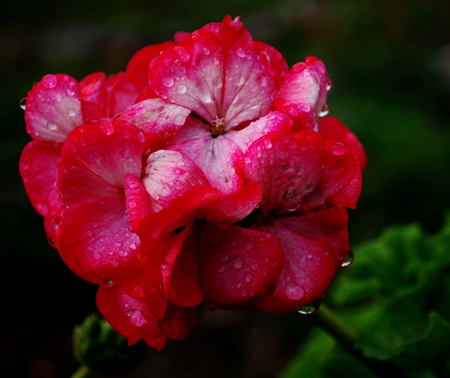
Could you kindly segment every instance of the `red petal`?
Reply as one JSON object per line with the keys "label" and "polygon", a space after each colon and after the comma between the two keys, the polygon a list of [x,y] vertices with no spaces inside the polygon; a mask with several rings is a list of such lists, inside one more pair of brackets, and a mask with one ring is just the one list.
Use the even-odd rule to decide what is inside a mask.
{"label": "red petal", "polygon": [[141,131],[134,126],[118,121],[105,123],[99,126],[93,125],[85,125],[76,129],[71,133],[63,147],[61,160],[59,166],[58,188],[62,203],[69,205],[88,198],[109,197],[117,198],[122,197],[125,178],[127,173],[133,174],[140,177],[141,171],[141,158],[144,142],[144,137]]}
{"label": "red petal", "polygon": [[144,90],[148,85],[148,79],[149,65],[151,61],[155,58],[164,50],[174,45],[174,42],[169,41],[158,44],[150,45],[143,48],[136,52],[129,62],[126,68],[126,74],[128,78],[136,87],[140,92]]}
{"label": "red petal", "polygon": [[43,141],[60,142],[64,142],[68,134],[77,126],[82,124],[83,122],[79,97],[79,86],[77,81],[68,75],[62,74],[47,75],[28,92],[25,114],[25,119],[27,126],[27,132],[35,139]]}
{"label": "red petal", "polygon": [[117,301],[117,294],[118,286],[107,288],[101,286],[98,290],[96,299],[98,308],[101,314],[116,331],[128,339],[128,345],[132,345],[136,343],[141,339],[141,335],[135,326],[131,325],[122,311]]}
{"label": "red petal", "polygon": [[325,137],[339,141],[351,147],[358,157],[361,167],[361,171],[364,171],[367,163],[367,157],[363,146],[355,135],[344,125],[336,118],[332,116],[328,116],[320,119],[319,126],[320,124],[319,133]]}
{"label": "red petal", "polygon": [[348,218],[344,208],[335,207],[306,216],[292,217],[283,217],[268,219],[265,228],[277,238],[283,247],[283,270],[276,283],[276,289],[274,294],[256,299],[254,303],[256,307],[271,313],[286,313],[297,311],[304,306],[322,299],[334,275],[349,249],[348,241],[347,222]]}
{"label": "red petal", "polygon": [[195,324],[197,310],[188,308],[188,309],[169,304],[168,310],[166,315],[164,319],[160,324],[161,330],[165,337],[175,340],[182,340],[186,338],[189,334]]}
{"label": "red petal", "polygon": [[[253,299],[264,294],[270,286],[274,284],[281,272],[283,256],[283,252],[279,243],[273,236],[265,232],[250,230],[232,226],[226,230],[222,230],[209,223],[201,228],[199,239],[199,277],[206,304],[211,308],[238,308],[246,306]],[[220,237],[212,236],[217,233]]]}
{"label": "red petal", "polygon": [[90,199],[77,204],[69,208],[64,214],[60,226],[59,251],[66,264],[76,273],[85,279],[98,284],[114,282],[136,272],[141,269],[139,254],[140,241],[136,234],[130,230],[130,225],[125,212],[125,199]]}
{"label": "red petal", "polygon": [[80,100],[83,100],[87,102],[94,103],[106,112],[107,109],[108,100],[107,96],[105,83],[106,77],[105,73],[101,72],[97,72],[89,75],[82,79],[80,83]]}
{"label": "red petal", "polygon": [[286,79],[275,96],[274,103],[277,110],[293,104],[302,105],[307,105],[315,109],[316,117],[320,112],[325,104],[327,92],[327,83],[326,70],[323,62],[314,57],[305,58],[305,63],[299,63],[293,66]]}
{"label": "red petal", "polygon": [[277,80],[278,88],[284,81],[289,71],[288,65],[286,61],[280,52],[273,47],[264,43],[259,41],[254,42],[256,48],[260,51],[260,53],[267,61],[274,72],[275,76]]}
{"label": "red petal", "polygon": [[121,72],[107,78],[105,82],[105,88],[108,100],[106,110],[108,116],[115,116],[134,104],[136,99],[141,92],[131,80],[127,76],[125,73]]}
{"label": "red petal", "polygon": [[117,119],[126,121],[140,128],[144,132],[146,139],[146,147],[152,147],[169,142],[178,132],[185,122],[191,111],[183,107],[171,104],[159,98],[154,98],[142,101],[124,111]]}
{"label": "red petal", "polygon": [[263,189],[263,195],[262,206],[265,213],[270,210],[283,207],[288,211],[294,211],[299,207],[303,197],[314,189],[321,179],[326,156],[321,147],[321,137],[316,133],[308,131],[302,131],[295,134],[271,133],[255,141],[247,151],[244,157],[246,178],[250,181],[256,181],[261,182]]}
{"label": "red petal", "polygon": [[251,38],[251,36],[250,32],[246,29],[244,25],[240,20],[240,16],[236,16],[233,20],[230,15],[226,15],[222,22],[222,23],[230,28],[232,28],[239,37],[242,37]]}
{"label": "red petal", "polygon": [[191,34],[190,32],[189,32],[180,31],[175,33],[174,38],[173,38],[176,44],[180,44],[184,42]]}
{"label": "red petal", "polygon": [[23,180],[26,191],[34,208],[44,217],[53,218],[59,218],[61,214],[61,209],[55,184],[57,175],[57,170],[56,166],[60,159],[61,155],[61,144],[50,143],[48,142],[32,141],[26,145],[22,153],[19,164],[19,170]]}

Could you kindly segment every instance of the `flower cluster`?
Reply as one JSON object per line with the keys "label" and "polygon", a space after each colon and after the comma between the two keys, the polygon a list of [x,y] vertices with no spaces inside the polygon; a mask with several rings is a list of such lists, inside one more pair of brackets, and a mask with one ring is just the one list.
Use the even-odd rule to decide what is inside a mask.
{"label": "flower cluster", "polygon": [[34,207],[43,217],[48,239],[71,269],[81,277],[100,286],[97,297],[98,308],[108,322],[132,344],[143,338],[152,347],[162,349],[168,339],[183,339],[188,335],[203,304],[210,309],[236,309],[252,306],[271,313],[289,313],[321,300],[336,272],[344,265],[349,251],[346,207],[354,208],[361,191],[361,172],[366,163],[365,153],[357,138],[336,118],[326,115],[326,95],[331,86],[323,62],[312,56],[289,69],[282,55],[271,46],[254,40],[238,18],[232,20],[228,15],[222,22],[209,24],[191,34],[180,32],[175,35],[175,41],[148,46],[137,52],[123,72],[106,78],[105,73],[92,73],[79,82],[65,74],[47,75],[31,89],[26,99],[25,112],[26,130],[33,139],[24,149],[20,162],[20,170],[27,193]]}

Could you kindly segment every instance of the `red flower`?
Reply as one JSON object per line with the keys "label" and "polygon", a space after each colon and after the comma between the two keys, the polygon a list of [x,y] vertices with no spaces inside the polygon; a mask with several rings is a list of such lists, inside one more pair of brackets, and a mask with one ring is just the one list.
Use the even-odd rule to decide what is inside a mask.
{"label": "red flower", "polygon": [[151,346],[161,350],[169,339],[183,340],[189,334],[202,303],[212,310],[219,308],[234,309],[253,306],[272,313],[289,313],[322,299],[335,274],[341,267],[349,250],[346,207],[355,208],[361,189],[361,174],[367,160],[362,146],[354,135],[334,117],[326,117],[326,95],[331,85],[324,64],[315,57],[310,57],[290,70],[281,54],[271,46],[253,40],[239,19],[227,16],[222,23],[210,24],[192,33],[177,33],[175,41],[146,47],[133,57],[124,72],[107,78],[103,73],[93,73],[78,83],[67,75],[48,75],[29,92],[25,116],[28,131],[35,140],[25,148],[21,158],[20,168],[27,192],[35,208],[44,216],[47,233],[70,268],[84,279],[100,285],[97,297],[99,310],[115,329],[134,343],[142,338]]}

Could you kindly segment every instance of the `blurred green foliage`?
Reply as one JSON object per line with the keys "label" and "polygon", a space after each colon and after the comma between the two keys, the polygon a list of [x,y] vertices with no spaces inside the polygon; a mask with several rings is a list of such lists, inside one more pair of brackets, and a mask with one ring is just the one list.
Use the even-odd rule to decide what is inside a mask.
{"label": "blurred green foliage", "polygon": [[[414,225],[393,228],[383,234],[378,240],[359,246],[355,251],[359,261],[342,275],[327,300],[345,322],[359,334],[355,347],[361,349],[365,357],[392,361],[409,377],[442,377],[450,375],[450,277],[450,213],[442,231],[434,237],[427,237],[420,228]],[[372,372],[367,371],[359,362],[345,353],[339,345],[323,331],[317,331],[282,376],[284,378],[298,377],[308,371],[308,376],[329,378],[343,376],[336,367],[344,365],[347,376],[362,377],[373,377]]]}

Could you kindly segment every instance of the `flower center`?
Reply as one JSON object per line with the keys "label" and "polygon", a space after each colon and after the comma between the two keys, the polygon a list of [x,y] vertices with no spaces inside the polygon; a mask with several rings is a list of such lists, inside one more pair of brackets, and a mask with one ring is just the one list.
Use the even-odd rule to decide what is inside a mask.
{"label": "flower center", "polygon": [[224,123],[224,118],[220,118],[217,116],[216,115],[216,119],[211,121],[211,132],[214,138],[215,138],[224,133],[225,124]]}

